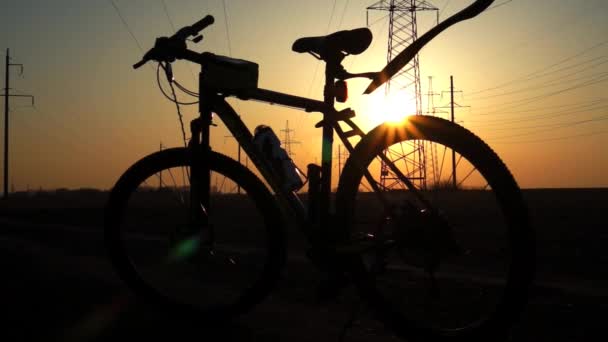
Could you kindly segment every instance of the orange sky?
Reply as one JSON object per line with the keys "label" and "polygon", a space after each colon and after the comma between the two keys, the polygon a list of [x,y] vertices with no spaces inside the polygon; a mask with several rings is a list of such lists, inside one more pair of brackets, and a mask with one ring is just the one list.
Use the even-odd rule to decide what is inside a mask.
{"label": "orange sky", "polygon": [[[179,146],[181,134],[174,105],[165,99],[156,87],[152,65],[133,72],[131,65],[142,57],[138,42],[144,49],[152,45],[155,37],[173,33],[161,1],[114,1],[138,41],[132,38],[108,0],[84,4],[75,0],[47,1],[24,0],[0,11],[0,48],[10,47],[14,62],[26,65],[23,78],[13,68],[11,86],[15,94],[35,94],[37,109],[28,108],[26,101],[12,100],[11,127],[11,182],[18,191],[28,188],[91,187],[108,189],[131,163],[158,148],[161,141],[167,146]],[[449,76],[454,75],[458,104],[472,106],[456,111],[457,120],[488,142],[505,161],[522,187],[608,187],[608,154],[603,151],[608,142],[608,97],[605,90],[608,73],[608,4],[601,0],[578,2],[563,0],[513,1],[455,26],[427,45],[420,56],[423,93],[428,91],[428,76],[433,76],[434,92],[449,90]],[[297,38],[367,25],[365,8],[374,1],[344,0],[326,1],[226,1],[230,42],[229,51],[222,1],[165,1],[172,21],[177,28],[194,22],[206,14],[215,15],[216,23],[204,32],[205,40],[194,48],[254,61],[260,65],[260,87],[321,99],[322,67],[310,55],[291,53],[291,44]],[[307,163],[320,160],[320,131],[312,127],[321,117],[276,106],[233,101],[250,129],[261,123],[271,125],[277,133],[287,122],[295,131],[293,139],[303,142],[293,147],[297,164],[304,168]],[[346,59],[344,65],[353,72],[379,70],[386,64],[387,22],[380,13],[370,13],[375,42],[364,54]],[[357,122],[368,129],[382,120],[376,99],[359,95],[368,83],[364,81],[349,81],[351,100],[346,104],[358,112]],[[222,126],[213,129],[215,149],[235,157],[236,145]],[[472,2],[468,0],[439,0],[431,2],[442,10],[442,19]],[[196,68],[177,62],[176,78],[194,90]],[[419,31],[423,32],[433,24],[433,14],[420,14]],[[196,116],[195,107],[185,109],[186,121]],[[448,104],[446,95],[434,98],[437,106]]]}

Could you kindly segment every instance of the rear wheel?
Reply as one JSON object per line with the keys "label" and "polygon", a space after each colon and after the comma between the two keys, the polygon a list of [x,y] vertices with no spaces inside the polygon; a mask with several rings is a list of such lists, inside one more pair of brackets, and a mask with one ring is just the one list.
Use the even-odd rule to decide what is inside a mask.
{"label": "rear wheel", "polygon": [[[360,293],[368,299],[380,319],[401,337],[413,340],[497,340],[506,336],[526,304],[534,269],[534,235],[529,225],[527,210],[516,182],[499,157],[480,139],[462,127],[435,117],[415,116],[397,125],[381,125],[369,133],[357,146],[345,166],[337,194],[337,221],[344,224],[351,240],[351,247],[360,252],[361,256],[356,258],[353,269]],[[404,143],[419,140],[418,147],[435,150],[417,161],[444,166],[431,169],[422,177],[416,177],[403,156],[413,153]],[[386,170],[384,180],[379,182],[381,170]],[[397,148],[404,153],[393,153]],[[455,163],[452,169],[452,151]],[[366,171],[373,176],[365,178]],[[428,161],[429,155],[436,160]]]}
{"label": "rear wheel", "polygon": [[139,161],[125,172],[112,190],[105,212],[105,242],[112,263],[119,275],[132,290],[146,301],[178,314],[215,321],[222,321],[247,311],[267,295],[277,280],[285,261],[284,228],[280,212],[272,195],[256,176],[237,162],[217,153],[210,153],[211,185],[210,203],[207,209],[195,204],[208,219],[209,225],[192,222],[190,196],[190,160],[188,148],[173,148],[152,154]]}

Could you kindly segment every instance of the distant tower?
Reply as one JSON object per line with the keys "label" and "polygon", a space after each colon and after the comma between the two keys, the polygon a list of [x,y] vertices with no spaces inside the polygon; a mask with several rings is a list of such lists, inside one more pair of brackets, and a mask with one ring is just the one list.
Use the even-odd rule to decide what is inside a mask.
{"label": "distant tower", "polygon": [[[368,7],[367,10],[389,11],[388,49],[387,58],[389,62],[417,39],[417,11],[435,11],[439,10],[426,0],[382,0]],[[413,141],[402,144],[401,148],[383,151],[406,175],[418,188],[426,188],[426,178],[427,170],[424,144],[419,141]],[[393,93],[398,92],[405,103],[414,101],[416,108],[416,115],[422,114],[422,109],[420,75],[418,54],[408,64],[387,82],[386,91]],[[385,163],[381,163],[380,184],[387,189],[405,189],[405,185],[398,180]],[[403,114],[414,114],[404,112]]]}
{"label": "distant tower", "polygon": [[[441,168],[438,162],[437,145],[438,144],[426,142],[424,148],[425,150],[427,170],[426,178],[427,180],[427,187],[429,180],[432,185],[437,185],[439,181],[437,172]],[[425,94],[427,98],[427,109],[425,113],[427,115],[434,116],[440,113],[448,113],[440,110],[438,111],[434,104],[434,96],[440,96],[441,94],[434,92],[433,87],[433,77],[429,75],[428,80],[428,92]],[[429,160],[431,164],[429,169],[428,165]]]}
{"label": "distant tower", "polygon": [[294,144],[298,144],[301,142],[292,140],[292,136],[291,135],[295,130],[289,128],[288,121],[287,119],[285,129],[281,129],[281,132],[284,132],[284,139],[282,142],[287,153],[289,157],[293,159],[293,157],[294,153],[292,152],[291,145]]}

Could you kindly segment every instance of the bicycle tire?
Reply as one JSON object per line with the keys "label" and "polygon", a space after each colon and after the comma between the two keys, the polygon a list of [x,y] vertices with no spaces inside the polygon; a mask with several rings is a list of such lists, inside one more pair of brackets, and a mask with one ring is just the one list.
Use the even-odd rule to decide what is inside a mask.
{"label": "bicycle tire", "polygon": [[142,277],[126,247],[126,238],[123,239],[123,229],[128,225],[124,222],[129,210],[129,202],[141,184],[154,175],[174,167],[188,167],[190,163],[190,151],[186,148],[170,148],[148,155],[131,166],[119,179],[111,191],[105,210],[105,228],[104,233],[106,249],[110,260],[115,270],[124,282],[135,294],[135,299],[142,299],[147,304],[153,304],[166,311],[184,318],[193,318],[200,323],[223,322],[248,311],[268,295],[279,279],[286,260],[285,237],[283,218],[274,198],[263,183],[249,170],[236,161],[218,153],[210,152],[209,157],[210,170],[233,180],[248,196],[263,219],[265,259],[260,273],[245,290],[232,301],[227,303],[215,303],[206,307],[199,307],[185,301],[181,302],[169,297],[151,285],[148,280]]}
{"label": "bicycle tire", "polygon": [[349,234],[353,227],[353,215],[356,211],[356,198],[364,172],[375,157],[394,144],[414,139],[428,141],[445,145],[469,159],[487,179],[506,220],[508,242],[511,248],[511,258],[508,263],[507,278],[503,295],[498,299],[496,307],[487,316],[468,325],[453,329],[440,329],[406,316],[379,290],[374,276],[364,264],[361,257],[354,258],[351,269],[358,290],[361,296],[367,300],[376,317],[398,336],[406,340],[421,341],[473,341],[505,339],[523,311],[527,302],[535,269],[535,236],[529,222],[529,215],[518,185],[509,170],[493,150],[473,133],[449,121],[434,117],[418,115],[411,116],[401,124],[383,124],[368,133],[356,147],[345,165],[338,188],[336,206],[337,221],[343,228],[343,234]]}

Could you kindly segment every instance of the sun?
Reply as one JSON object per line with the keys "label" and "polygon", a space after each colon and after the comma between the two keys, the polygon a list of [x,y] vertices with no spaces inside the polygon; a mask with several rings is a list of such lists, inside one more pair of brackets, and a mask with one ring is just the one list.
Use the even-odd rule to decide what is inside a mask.
{"label": "sun", "polygon": [[363,114],[367,119],[369,125],[373,128],[383,123],[396,124],[401,122],[408,116],[416,114],[416,106],[414,98],[405,92],[393,92],[389,94],[385,93],[384,89],[377,89],[376,91],[366,97],[363,101]]}

